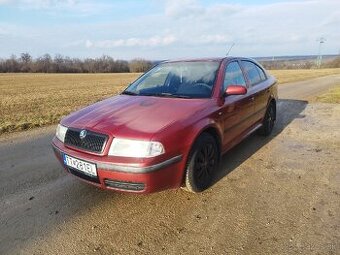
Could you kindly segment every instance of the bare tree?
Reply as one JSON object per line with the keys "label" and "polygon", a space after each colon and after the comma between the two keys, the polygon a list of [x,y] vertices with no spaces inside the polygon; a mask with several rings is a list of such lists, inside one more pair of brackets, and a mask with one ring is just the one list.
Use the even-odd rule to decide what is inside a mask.
{"label": "bare tree", "polygon": [[21,65],[20,71],[23,72],[30,72],[31,70],[32,58],[30,54],[28,53],[21,53],[20,59]]}
{"label": "bare tree", "polygon": [[140,59],[134,60],[130,62],[122,60],[115,60],[110,56],[104,55],[99,58],[87,58],[83,60],[76,58],[65,57],[60,54],[56,54],[53,59],[48,53],[35,59],[28,53],[21,53],[19,60],[14,54],[8,59],[0,59],[0,72],[34,72],[53,73],[51,72],[60,73],[106,73],[129,72],[131,70],[134,72],[143,72],[149,69],[152,65],[152,62]]}
{"label": "bare tree", "polygon": [[135,59],[130,61],[129,66],[130,72],[145,72],[151,68],[152,66],[152,62],[142,59]]}
{"label": "bare tree", "polygon": [[9,59],[5,60],[4,67],[5,65],[6,72],[19,72],[20,70],[20,65],[16,56],[15,55],[11,55],[11,57]]}

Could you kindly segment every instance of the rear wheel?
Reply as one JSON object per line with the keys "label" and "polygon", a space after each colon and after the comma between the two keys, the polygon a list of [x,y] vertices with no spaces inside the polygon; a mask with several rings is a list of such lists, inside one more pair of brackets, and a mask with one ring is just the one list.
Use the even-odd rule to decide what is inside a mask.
{"label": "rear wheel", "polygon": [[211,184],[213,179],[213,174],[215,173],[218,166],[219,157],[219,153],[217,143],[213,136],[207,133],[203,133],[196,141],[189,156],[186,168],[185,185],[185,190],[196,193],[201,192],[208,188]]}
{"label": "rear wheel", "polygon": [[268,108],[264,117],[261,129],[259,130],[261,135],[265,136],[269,136],[271,133],[273,129],[275,122],[276,118],[276,114],[275,103],[271,103]]}

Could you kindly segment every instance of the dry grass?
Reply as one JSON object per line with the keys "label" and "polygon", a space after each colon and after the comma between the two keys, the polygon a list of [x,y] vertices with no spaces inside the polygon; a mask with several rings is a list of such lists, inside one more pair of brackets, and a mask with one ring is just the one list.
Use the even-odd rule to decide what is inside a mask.
{"label": "dry grass", "polygon": [[337,85],[337,86],[331,89],[325,93],[317,97],[316,101],[326,103],[340,103],[340,84]]}
{"label": "dry grass", "polygon": [[335,68],[331,69],[307,69],[287,70],[271,70],[268,72],[275,76],[280,84],[291,82],[298,81],[306,80],[318,77],[330,75],[335,74],[340,74],[340,68]]}
{"label": "dry grass", "polygon": [[0,133],[23,130],[55,123],[59,121],[61,117],[81,107],[118,93],[129,83],[139,76],[139,74],[0,74]]}
{"label": "dry grass", "polygon": [[[57,123],[61,117],[83,106],[87,105],[118,93],[129,83],[141,74],[127,74],[0,74],[0,134],[15,131]],[[276,76],[281,84],[287,82],[301,80],[333,74],[340,74],[340,69],[322,69],[320,70],[280,70],[271,71],[272,74]]]}

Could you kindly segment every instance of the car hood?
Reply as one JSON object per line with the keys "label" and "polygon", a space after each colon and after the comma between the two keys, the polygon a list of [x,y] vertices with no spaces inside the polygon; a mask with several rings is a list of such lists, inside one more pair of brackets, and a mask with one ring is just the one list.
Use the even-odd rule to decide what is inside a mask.
{"label": "car hood", "polygon": [[73,113],[62,120],[62,124],[69,127],[84,129],[88,129],[115,136],[135,138],[141,138],[145,139],[147,137],[151,138],[154,134],[161,131],[171,125],[187,119],[205,109],[210,100],[208,99],[193,99],[171,98],[158,97],[140,96],[118,95],[92,105]]}

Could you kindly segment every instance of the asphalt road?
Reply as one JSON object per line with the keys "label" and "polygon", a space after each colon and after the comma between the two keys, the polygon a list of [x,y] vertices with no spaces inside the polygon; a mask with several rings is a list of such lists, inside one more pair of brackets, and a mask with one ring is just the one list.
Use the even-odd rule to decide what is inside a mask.
{"label": "asphalt road", "polygon": [[310,104],[307,100],[340,82],[340,74],[307,81],[280,85],[279,119],[272,136],[265,139],[254,134],[225,155],[222,160],[221,168],[214,186],[203,194],[191,194],[181,190],[174,190],[148,195],[130,195],[99,190],[64,173],[54,156],[50,145],[55,126],[0,137],[0,254],[227,254],[340,254],[340,176],[339,172],[340,132],[340,106],[321,104]]}

